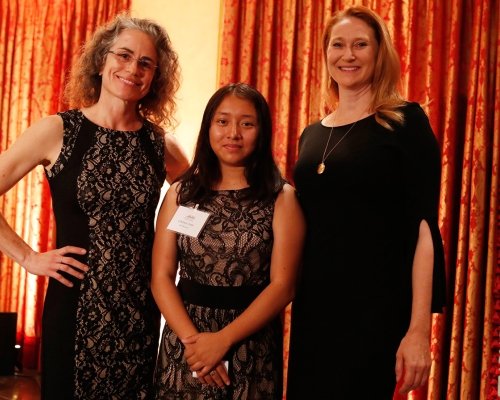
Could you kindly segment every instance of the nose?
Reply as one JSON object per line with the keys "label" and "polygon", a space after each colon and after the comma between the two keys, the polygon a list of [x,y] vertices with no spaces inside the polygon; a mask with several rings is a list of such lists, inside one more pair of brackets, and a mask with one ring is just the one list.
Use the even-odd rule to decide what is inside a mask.
{"label": "nose", "polygon": [[355,55],[354,55],[351,47],[350,46],[346,46],[345,49],[342,59],[345,61],[352,61],[355,59]]}
{"label": "nose", "polygon": [[232,139],[238,139],[240,136],[240,128],[238,123],[231,123],[230,128],[228,131],[228,137]]}
{"label": "nose", "polygon": [[127,70],[133,75],[137,75],[139,70],[139,65],[137,60],[133,59],[132,59],[128,62],[127,66]]}

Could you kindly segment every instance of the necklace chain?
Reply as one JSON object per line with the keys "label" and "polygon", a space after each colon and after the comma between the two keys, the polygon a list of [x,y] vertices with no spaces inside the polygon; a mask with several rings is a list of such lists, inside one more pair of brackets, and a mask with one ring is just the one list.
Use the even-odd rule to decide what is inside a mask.
{"label": "necklace chain", "polygon": [[342,141],[353,128],[356,124],[359,121],[366,110],[364,110],[362,114],[360,116],[347,131],[335,145],[331,148],[327,154],[326,151],[327,151],[332,134],[333,130],[335,126],[337,111],[336,110],[335,114],[332,127],[330,131],[329,135],[324,151],[321,163],[318,165],[317,172],[318,174],[322,174],[325,170],[326,168],[325,163],[324,163],[326,159],[332,152]]}

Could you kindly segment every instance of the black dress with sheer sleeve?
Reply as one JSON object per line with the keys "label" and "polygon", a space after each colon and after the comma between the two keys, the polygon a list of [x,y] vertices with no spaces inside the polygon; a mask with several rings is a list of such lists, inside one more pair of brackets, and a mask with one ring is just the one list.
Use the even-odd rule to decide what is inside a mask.
{"label": "black dress with sheer sleeve", "polygon": [[82,281],[66,275],[75,285],[70,289],[54,279],[50,278],[44,305],[42,328],[42,400],[93,399],[145,399],[150,395],[159,337],[160,315],[150,291],[152,246],[154,237],[154,216],[165,176],[163,136],[147,120],[139,131],[118,131],[101,127],[88,120],[79,109],[60,113],[64,130],[61,153],[52,168],[46,172],[51,191],[57,230],[57,248],[69,245],[85,248],[87,252],[85,256],[69,255],[90,266]]}
{"label": "black dress with sheer sleeve", "polygon": [[329,148],[333,147],[349,128],[353,128],[325,160],[326,170],[321,174],[317,173],[331,129],[318,122],[307,127],[301,136],[299,156],[294,173],[295,183],[306,218],[308,231],[305,248],[302,274],[292,312],[287,399],[391,399],[395,386],[395,358],[398,347],[409,326],[412,301],[412,265],[421,221],[425,220],[430,228],[434,246],[433,292],[432,312],[441,312],[445,302],[444,260],[442,242],[437,223],[441,167],[439,147],[426,115],[417,103],[407,103],[402,109],[405,121],[403,126],[394,125],[394,130],[388,130],[377,123],[374,114],[353,124],[333,128]]}

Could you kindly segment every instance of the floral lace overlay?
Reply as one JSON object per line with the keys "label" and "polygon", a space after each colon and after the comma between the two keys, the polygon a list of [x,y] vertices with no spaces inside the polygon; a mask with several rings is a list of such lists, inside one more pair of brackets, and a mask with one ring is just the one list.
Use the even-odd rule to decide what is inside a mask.
{"label": "floral lace overlay", "polygon": [[[147,122],[140,131],[131,132],[106,129],[90,123],[93,131],[84,133],[93,135],[92,144],[83,157],[81,170],[77,179],[77,197],[79,206],[88,218],[90,237],[90,246],[88,250],[88,264],[90,268],[81,284],[77,313],[75,399],[145,399],[150,386],[156,355],[158,311],[150,292],[152,242],[154,237],[154,217],[165,175],[165,170],[155,171],[154,165],[163,165],[163,141],[154,131],[152,125]],[[75,135],[75,127],[79,128],[84,118],[79,110],[63,114],[65,133],[61,161],[69,159]],[[150,148],[161,163],[154,164],[144,146],[146,140],[151,142]],[[53,175],[63,170],[64,162],[54,164]]]}
{"label": "floral lace overlay", "polygon": [[[211,213],[210,218],[197,239],[184,235],[178,235],[178,244],[180,260],[180,276],[205,285],[220,286],[229,286],[260,285],[269,281],[271,253],[273,244],[272,223],[274,203],[262,208],[262,204],[251,205],[238,199],[247,189],[232,191],[223,191],[215,192],[212,201],[199,209]],[[280,320],[276,319],[270,324],[233,347],[225,357],[229,362],[229,376],[232,384],[224,389],[202,386],[198,379],[193,377],[183,356],[184,347],[173,331],[166,324],[163,332],[155,377],[156,399],[282,399],[282,332]],[[239,316],[245,310],[217,309],[185,303],[186,309],[190,317],[200,332],[219,331]]]}

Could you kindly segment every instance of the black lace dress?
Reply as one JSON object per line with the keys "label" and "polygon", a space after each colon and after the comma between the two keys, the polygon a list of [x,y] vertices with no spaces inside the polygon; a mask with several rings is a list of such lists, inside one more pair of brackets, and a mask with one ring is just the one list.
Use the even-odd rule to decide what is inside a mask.
{"label": "black lace dress", "polygon": [[[195,297],[204,289],[215,289],[212,295],[208,294],[204,299],[189,301],[180,289],[187,312],[200,332],[218,331],[233,321],[244,311],[245,307],[230,309],[220,302],[226,288],[230,291],[235,287],[242,292],[256,288],[255,296],[269,282],[271,253],[273,244],[272,223],[275,202],[263,208],[261,204],[250,206],[238,199],[248,189],[214,192],[213,201],[198,209],[212,213],[198,238],[178,234],[178,248],[180,263],[180,281],[195,286],[191,293]],[[224,389],[203,385],[193,376],[183,355],[185,347],[166,323],[162,336],[155,380],[156,399],[199,399],[282,399],[282,329],[279,317],[262,329],[234,346],[224,359],[228,360],[231,385]],[[240,299],[249,293],[243,293],[234,300]],[[192,302],[206,304],[197,305]]]}
{"label": "black lace dress", "polygon": [[91,267],[82,281],[69,277],[75,284],[71,289],[50,278],[45,302],[42,331],[42,398],[47,400],[90,399],[146,399],[151,388],[159,336],[159,313],[150,291],[152,242],[154,237],[154,216],[165,174],[163,138],[154,131],[153,125],[148,122],[138,131],[117,131],[100,127],[89,121],[78,109],[59,114],[63,120],[64,132],[62,149],[58,159],[47,175],[51,191],[57,227],[57,248],[70,245],[86,248],[87,255],[74,257]]}

